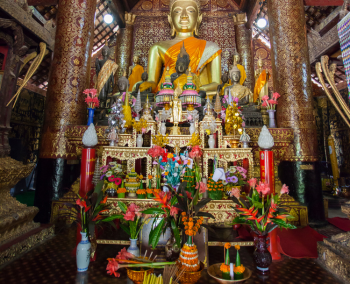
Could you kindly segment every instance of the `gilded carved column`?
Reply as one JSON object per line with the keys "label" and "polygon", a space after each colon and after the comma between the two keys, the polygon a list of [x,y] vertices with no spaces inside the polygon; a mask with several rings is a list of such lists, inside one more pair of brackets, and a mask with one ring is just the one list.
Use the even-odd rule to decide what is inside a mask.
{"label": "gilded carved column", "polygon": [[126,24],[125,28],[121,29],[118,35],[117,40],[118,43],[116,47],[116,62],[119,67],[117,71],[117,79],[123,75],[124,69],[128,74],[128,70],[131,63],[132,46],[133,38],[134,23],[136,18],[136,15],[129,13],[125,12],[125,20]]}
{"label": "gilded carved column", "polygon": [[94,23],[94,17],[96,9],[96,0],[59,0],[57,18],[57,27],[55,39],[54,56],[51,67],[45,110],[45,116],[39,156],[38,173],[38,183],[35,200],[35,204],[40,208],[38,220],[44,222],[49,220],[50,208],[50,200],[60,198],[63,194],[63,188],[70,186],[70,181],[79,175],[79,170],[75,171],[72,166],[68,171],[67,159],[73,159],[75,155],[71,151],[64,135],[66,126],[70,124],[77,125],[85,124],[87,115],[83,92],[86,87],[89,60],[91,47],[93,43]]}
{"label": "gilded carved column", "polygon": [[237,50],[241,57],[241,63],[244,67],[246,72],[247,77],[244,85],[249,88],[254,93],[255,82],[254,71],[254,60],[252,40],[252,31],[246,27],[247,17],[245,13],[241,14],[237,14],[233,16],[234,23],[235,29],[236,42]]}
{"label": "gilded carved column", "polygon": [[271,52],[274,88],[281,96],[277,109],[277,122],[279,128],[294,128],[294,144],[288,149],[284,159],[280,166],[281,172],[281,179],[283,183],[289,183],[293,197],[308,206],[310,222],[324,222],[324,212],[319,170],[316,162],[318,158],[317,148],[317,133],[313,110],[311,75],[306,29],[304,5],[302,0],[268,0],[268,14],[270,29]]}

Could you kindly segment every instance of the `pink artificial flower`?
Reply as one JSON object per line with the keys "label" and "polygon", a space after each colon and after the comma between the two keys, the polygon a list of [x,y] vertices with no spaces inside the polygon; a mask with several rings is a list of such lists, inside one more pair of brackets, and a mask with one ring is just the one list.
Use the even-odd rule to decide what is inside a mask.
{"label": "pink artificial flower", "polygon": [[174,217],[177,215],[178,215],[180,209],[176,207],[172,206],[170,210],[170,215]]}
{"label": "pink artificial flower", "polygon": [[126,260],[131,259],[135,257],[132,253],[127,252],[126,248],[125,247],[119,252],[118,253],[116,257],[117,259],[121,259]]}
{"label": "pink artificial flower", "polygon": [[104,165],[106,166],[102,166],[100,169],[101,172],[102,170],[102,173],[108,172],[106,171],[108,170],[110,166],[108,165]]}
{"label": "pink artificial flower", "polygon": [[267,104],[265,100],[262,104],[262,107],[267,107]]}
{"label": "pink artificial flower", "polygon": [[245,127],[246,125],[244,121],[242,123],[242,127]]}
{"label": "pink artificial flower", "polygon": [[108,274],[110,275],[114,275],[116,277],[120,277],[120,274],[116,272],[119,268],[119,263],[114,259],[110,259],[112,260],[108,260],[108,264],[106,268]]}
{"label": "pink artificial flower", "polygon": [[267,182],[266,184],[265,182],[265,185],[262,190],[262,194],[264,195],[268,195],[270,192],[270,187]]}
{"label": "pink artificial flower", "polygon": [[246,173],[247,172],[243,167],[237,166],[236,169],[241,173]]}
{"label": "pink artificial flower", "polygon": [[192,115],[188,115],[188,120],[192,120],[193,116],[192,118]]}
{"label": "pink artificial flower", "polygon": [[252,179],[248,180],[248,183],[251,188],[255,188],[257,181],[257,179],[255,178],[250,178]]}
{"label": "pink artificial flower", "polygon": [[114,175],[111,175],[108,179],[109,182],[113,182],[114,180]]}
{"label": "pink artificial flower", "polygon": [[240,198],[240,189],[236,187],[234,188],[232,188],[231,192],[230,190],[230,195],[231,197],[234,196],[238,199]]}
{"label": "pink artificial flower", "polygon": [[265,101],[269,100],[269,96],[266,95],[262,97],[262,100]]}
{"label": "pink artificial flower", "polygon": [[265,184],[260,181],[259,183],[260,184],[256,186],[256,190],[257,190],[259,194],[262,193],[263,189],[265,188]]}
{"label": "pink artificial flower", "polygon": [[128,210],[125,214],[123,214],[125,222],[126,221],[134,221],[136,215],[135,212],[131,211]]}
{"label": "pink artificial flower", "polygon": [[118,177],[114,179],[114,183],[117,185],[121,184],[121,180],[122,182],[121,178]]}
{"label": "pink artificial flower", "polygon": [[276,103],[278,102],[272,99],[267,101],[269,102],[268,103],[272,105],[278,104]]}
{"label": "pink artificial flower", "polygon": [[153,157],[154,158],[156,158],[162,156],[165,152],[163,148],[157,145],[155,145],[150,149],[148,150],[147,154]]}
{"label": "pink artificial flower", "polygon": [[273,98],[276,100],[281,97],[279,93],[275,92],[274,94],[273,92]]}
{"label": "pink artificial flower", "polygon": [[207,185],[205,183],[201,182],[198,183],[197,181],[196,189],[199,189],[199,193],[203,194],[204,193],[207,191]]}
{"label": "pink artificial flower", "polygon": [[239,101],[239,98],[237,97],[236,97],[232,100],[236,103],[240,102]]}
{"label": "pink artificial flower", "polygon": [[284,183],[281,189],[281,192],[279,193],[284,194],[288,194],[289,192],[289,190],[288,185],[287,187]]}
{"label": "pink artificial flower", "polygon": [[199,146],[197,145],[193,147],[191,152],[189,153],[189,157],[193,159],[196,157],[198,157],[198,158],[202,156],[203,153],[202,152]]}
{"label": "pink artificial flower", "polygon": [[142,128],[142,133],[145,134],[146,132],[146,128]]}
{"label": "pink artificial flower", "polygon": [[156,116],[155,119],[157,122],[159,120],[158,116]]}
{"label": "pink artificial flower", "polygon": [[246,179],[247,177],[245,173],[241,173],[243,179]]}
{"label": "pink artificial flower", "polygon": [[226,98],[223,98],[222,100],[222,104],[223,102],[225,105],[226,101]]}

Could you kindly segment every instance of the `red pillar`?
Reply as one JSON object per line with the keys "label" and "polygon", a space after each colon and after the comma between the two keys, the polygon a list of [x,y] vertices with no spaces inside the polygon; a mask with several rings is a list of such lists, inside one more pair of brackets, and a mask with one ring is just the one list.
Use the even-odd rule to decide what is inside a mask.
{"label": "red pillar", "polygon": [[[271,191],[271,193],[275,194],[275,185],[274,166],[274,162],[273,151],[271,150],[264,150],[260,151],[260,177],[262,182],[267,183],[269,184]],[[281,255],[278,249],[277,242],[277,233],[276,229],[269,233],[269,235],[270,241],[268,249],[270,251],[273,260],[279,260],[281,259]]]}
{"label": "red pillar", "polygon": [[83,197],[90,191],[94,188],[93,183],[92,183],[95,167],[95,163],[96,159],[95,156],[95,152],[96,152],[94,148],[84,148],[82,151],[81,167],[80,180],[80,187],[79,194],[82,198]]}

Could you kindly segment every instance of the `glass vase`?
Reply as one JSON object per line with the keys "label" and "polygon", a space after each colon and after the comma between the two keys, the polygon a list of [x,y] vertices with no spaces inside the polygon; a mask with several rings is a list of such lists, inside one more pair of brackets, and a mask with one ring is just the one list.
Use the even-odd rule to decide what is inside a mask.
{"label": "glass vase", "polygon": [[254,240],[255,250],[253,254],[253,258],[257,268],[257,270],[259,274],[264,275],[269,274],[269,266],[271,265],[272,261],[272,257],[270,253],[267,248],[268,248],[268,243],[267,239],[268,235],[254,235]]}
{"label": "glass vase", "polygon": [[88,108],[88,119],[87,126],[89,126],[92,122],[93,124],[94,113],[95,109],[93,108]]}

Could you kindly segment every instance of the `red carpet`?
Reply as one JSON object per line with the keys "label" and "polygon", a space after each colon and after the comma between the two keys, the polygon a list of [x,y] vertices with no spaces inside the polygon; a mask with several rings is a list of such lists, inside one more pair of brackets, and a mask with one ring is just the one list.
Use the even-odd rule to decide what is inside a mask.
{"label": "red carpet", "polygon": [[310,227],[308,226],[303,228],[293,229],[286,230],[286,229],[281,230],[278,228],[276,228],[279,239],[278,247],[281,253],[293,258],[318,258],[317,247],[317,242],[322,240],[327,237],[320,234]]}
{"label": "red carpet", "polygon": [[338,228],[346,232],[350,231],[350,220],[347,218],[336,217],[332,218],[328,218],[327,221]]}

